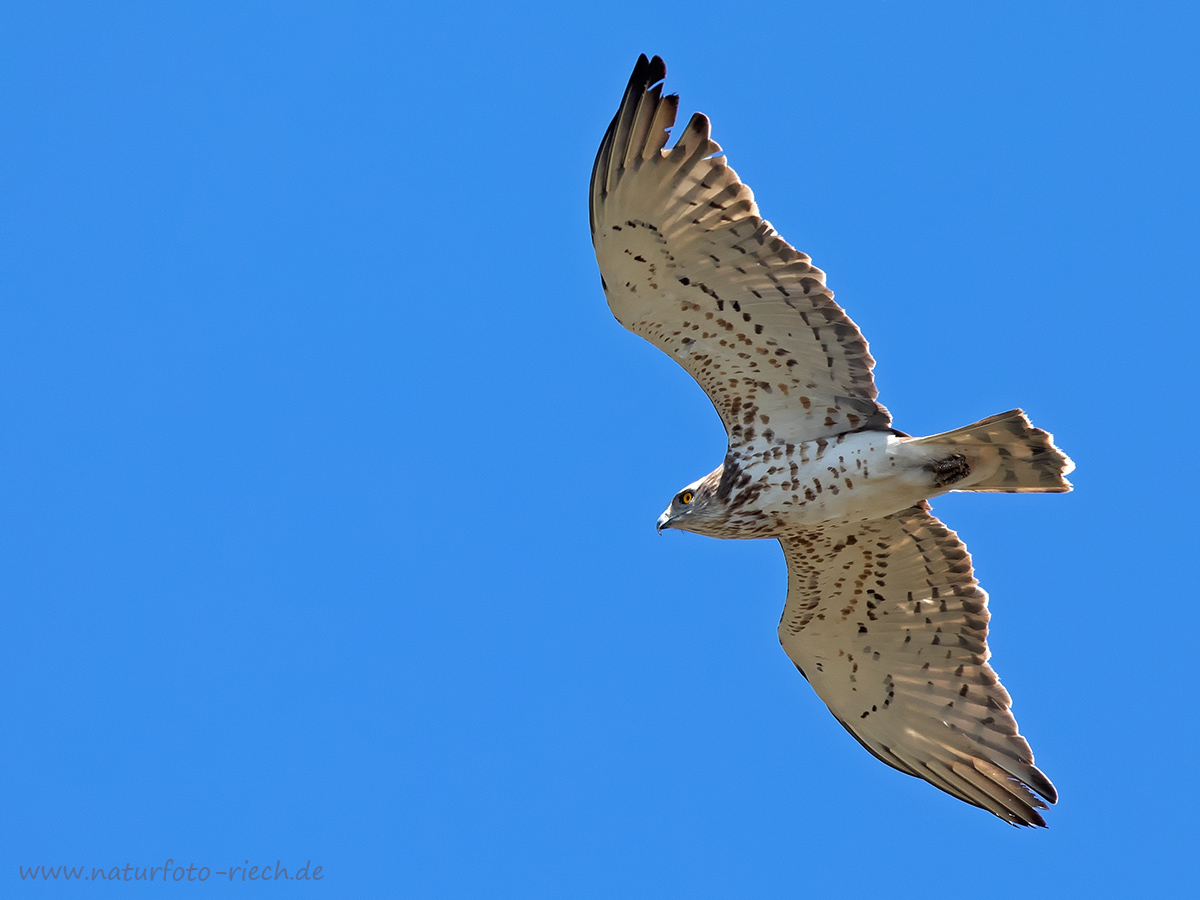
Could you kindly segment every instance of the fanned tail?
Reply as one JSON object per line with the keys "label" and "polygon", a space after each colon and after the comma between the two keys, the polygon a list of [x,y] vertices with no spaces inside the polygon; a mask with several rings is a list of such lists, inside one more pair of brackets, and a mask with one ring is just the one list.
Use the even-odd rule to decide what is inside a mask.
{"label": "fanned tail", "polygon": [[1034,493],[1071,491],[1071,484],[1065,478],[1075,467],[1073,462],[1054,445],[1052,435],[1032,425],[1021,409],[1014,409],[949,432],[911,440],[915,445],[945,447],[952,453],[962,454],[970,468],[970,474],[954,484],[953,490]]}

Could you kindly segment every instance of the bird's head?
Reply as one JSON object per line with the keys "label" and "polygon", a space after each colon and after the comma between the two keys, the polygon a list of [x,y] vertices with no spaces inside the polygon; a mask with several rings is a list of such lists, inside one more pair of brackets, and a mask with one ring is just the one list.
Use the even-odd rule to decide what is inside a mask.
{"label": "bird's head", "polygon": [[727,515],[727,497],[720,495],[720,489],[722,468],[685,487],[675,495],[670,504],[657,521],[656,526],[659,533],[665,528],[672,528],[704,534],[711,534],[725,522]]}

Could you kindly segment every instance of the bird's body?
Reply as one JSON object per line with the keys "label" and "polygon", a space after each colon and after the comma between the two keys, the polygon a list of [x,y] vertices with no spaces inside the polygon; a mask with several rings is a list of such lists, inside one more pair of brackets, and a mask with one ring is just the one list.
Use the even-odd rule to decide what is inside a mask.
{"label": "bird's body", "polygon": [[703,483],[727,484],[729,496],[720,525],[699,520],[687,523],[684,529],[722,539],[779,538],[834,522],[857,522],[885,517],[952,488],[935,485],[933,467],[947,455],[886,431],[846,432],[830,438],[757,447],[751,444],[730,453],[720,468],[690,487],[693,491]]}
{"label": "bird's body", "polygon": [[1045,824],[1037,810],[1056,799],[1054,788],[1038,769],[1009,709],[1011,700],[986,660],[987,595],[977,586],[964,545],[929,512],[928,499],[950,491],[1067,492],[1071,462],[1017,409],[942,434],[913,438],[891,427],[891,415],[878,403],[867,342],[827,289],[824,274],[761,219],[751,192],[725,163],[703,115],[694,116],[669,151],[665,147],[679,98],[660,94],[665,64],[641,57],[601,146],[592,175],[590,211],[593,240],[609,305],[619,322],[672,356],[705,390],[725,424],[729,445],[722,465],[679,492],[657,525],[722,538],[776,538],[788,562],[789,592],[778,632],[784,649],[846,729],[879,759],[1015,824]]}

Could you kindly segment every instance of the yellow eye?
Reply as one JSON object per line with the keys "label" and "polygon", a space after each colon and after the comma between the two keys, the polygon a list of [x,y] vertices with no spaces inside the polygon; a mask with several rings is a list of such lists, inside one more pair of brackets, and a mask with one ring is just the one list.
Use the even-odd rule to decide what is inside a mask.
{"label": "yellow eye", "polygon": [[689,490],[682,493],[679,498],[681,503],[686,504],[684,505],[691,503],[694,497],[693,493]]}

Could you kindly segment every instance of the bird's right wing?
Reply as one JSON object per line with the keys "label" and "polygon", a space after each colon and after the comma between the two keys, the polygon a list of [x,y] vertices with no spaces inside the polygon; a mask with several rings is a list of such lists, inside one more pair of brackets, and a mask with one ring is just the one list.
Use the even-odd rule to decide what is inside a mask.
{"label": "bird's right wing", "polygon": [[760,216],[751,192],[719,155],[721,148],[710,137],[709,119],[695,114],[670,150],[664,150],[679,98],[660,94],[666,70],[661,58],[640,57],[621,104],[599,148],[591,179],[590,212],[593,241],[609,304],[618,321],[670,355],[698,381],[717,408],[733,446],[759,438],[776,444],[799,443],[856,429],[887,429],[891,417],[877,401],[872,359],[859,329],[834,301],[822,271],[780,237]]}
{"label": "bird's right wing", "polygon": [[781,541],[788,564],[789,592],[778,632],[784,649],[840,723],[869,751],[884,762],[1017,825],[1046,825],[1038,811],[1058,799],[1053,785],[1033,764],[1033,755],[1010,710],[1011,699],[987,661],[987,595],[977,584],[965,545],[921,504],[880,520],[830,526]]}

